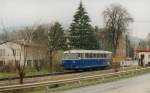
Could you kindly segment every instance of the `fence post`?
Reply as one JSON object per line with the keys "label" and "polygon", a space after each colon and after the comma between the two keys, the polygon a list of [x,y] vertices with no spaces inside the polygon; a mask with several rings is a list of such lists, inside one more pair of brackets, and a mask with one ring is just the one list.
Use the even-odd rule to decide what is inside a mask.
{"label": "fence post", "polygon": [[103,75],[102,77],[102,81],[106,80],[105,79]]}
{"label": "fence post", "polygon": [[134,75],[134,69],[132,72],[132,75]]}
{"label": "fence post", "polygon": [[80,80],[78,80],[79,85],[81,86],[82,84]]}
{"label": "fence post", "polygon": [[46,93],[50,93],[50,91],[48,90],[50,90],[48,85],[47,87],[46,85],[45,92]]}
{"label": "fence post", "polygon": [[119,72],[118,75],[119,79],[121,76]]}
{"label": "fence post", "polygon": [[11,79],[12,78],[8,77],[8,84],[11,84]]}

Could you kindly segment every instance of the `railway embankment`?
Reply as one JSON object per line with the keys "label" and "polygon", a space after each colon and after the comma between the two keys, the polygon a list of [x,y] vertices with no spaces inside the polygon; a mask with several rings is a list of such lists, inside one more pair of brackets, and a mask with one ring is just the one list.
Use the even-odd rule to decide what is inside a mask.
{"label": "railway embankment", "polygon": [[[84,76],[68,78],[69,79],[63,79],[50,81],[46,81],[33,83],[29,83],[21,85],[14,85],[8,86],[4,86],[0,88],[0,91],[4,91],[1,93],[6,93],[6,91],[8,92],[13,91],[17,91],[17,93],[19,93],[20,90],[21,92],[22,93],[23,93],[23,90],[27,91],[24,93],[45,93],[46,91],[58,91],[68,89],[80,87],[87,86],[95,84],[97,84],[109,82],[117,80],[131,77],[147,73],[150,73],[150,69],[149,67],[147,68],[139,68],[127,70],[123,70],[118,72],[114,72],[99,74]],[[48,93],[50,92],[46,92]]]}

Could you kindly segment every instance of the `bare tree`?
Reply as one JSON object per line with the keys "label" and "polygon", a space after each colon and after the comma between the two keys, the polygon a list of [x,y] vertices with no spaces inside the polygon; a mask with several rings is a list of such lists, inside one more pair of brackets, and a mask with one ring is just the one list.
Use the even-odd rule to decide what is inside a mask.
{"label": "bare tree", "polygon": [[[48,67],[49,68],[47,63],[49,58],[48,53],[49,55],[48,46],[48,31],[49,25],[46,24],[42,25],[37,26],[33,34],[33,40],[32,40],[34,44],[39,45],[41,46],[37,49],[39,51],[35,51],[36,53],[36,55],[34,55],[36,58],[37,59],[34,63],[34,65],[37,71],[41,71],[39,70],[43,67],[41,66],[46,67]],[[44,60],[43,58],[43,55],[45,55],[47,56],[44,56]],[[41,64],[42,61],[42,66]]]}
{"label": "bare tree", "polygon": [[[28,27],[25,27],[21,32],[20,30],[20,35],[21,37],[20,38],[24,41],[19,44],[20,46],[20,56],[19,54],[20,58],[19,60],[16,60],[16,54],[14,50],[12,48],[14,59],[15,59],[15,63],[18,74],[20,78],[20,84],[23,84],[23,80],[25,76],[26,72],[25,71],[26,65],[27,59],[26,61],[28,54],[28,44],[29,46],[32,42],[33,38],[33,34],[35,30],[33,30],[37,27],[36,26],[32,26]],[[17,41],[19,41],[19,38],[17,38]],[[23,60],[23,64],[20,62]],[[16,34],[17,36],[17,33]],[[23,56],[23,59],[22,58]]]}
{"label": "bare tree", "polygon": [[1,37],[3,41],[8,41],[8,31],[5,26],[3,22],[1,22],[1,28],[0,26],[1,31],[3,31],[2,37]]}
{"label": "bare tree", "polygon": [[47,60],[47,54],[46,56],[47,52],[47,48],[46,50],[43,46],[39,46],[34,48],[36,50],[32,51],[34,52],[34,59],[37,59],[35,60],[34,61],[34,66],[37,71],[40,71],[42,68],[43,66],[44,68],[47,67],[47,64],[44,64],[48,61],[45,62],[46,58]]}
{"label": "bare tree", "polygon": [[20,30],[16,31],[17,39],[21,39],[27,42],[28,43],[32,43],[33,39],[33,35],[37,26],[35,25],[31,25],[33,26],[27,26],[23,28]]}
{"label": "bare tree", "polygon": [[[41,60],[44,54],[45,55],[49,54],[48,53],[48,31],[47,33],[48,29],[48,26],[46,25],[40,25],[36,26],[38,25],[34,25],[29,27],[24,27],[24,29],[21,29],[23,30],[17,32],[20,39],[23,39],[27,44],[31,44],[35,46],[33,47],[37,50],[31,52],[35,52],[34,53],[33,55],[36,60],[34,60],[34,65],[37,71],[40,71],[41,67]],[[44,52],[44,53],[42,52],[47,50],[47,54]],[[42,49],[43,47],[45,49]],[[40,50],[44,50],[42,51]]]}
{"label": "bare tree", "polygon": [[[9,32],[3,24],[1,25],[3,32],[4,30],[6,37],[5,35],[5,40],[2,42],[6,42],[8,41],[13,42],[19,45],[20,46],[19,49],[19,53],[17,49],[12,46],[8,44],[7,46],[9,47],[12,52],[12,56],[14,57],[15,67],[16,71],[17,69],[17,73],[19,76],[19,83],[22,84],[26,73],[25,72],[26,64],[28,52],[27,49],[28,51],[28,45],[32,42],[34,30],[35,28],[35,26],[26,27],[23,29],[18,31],[17,29],[17,32],[14,28],[13,31],[14,32],[11,32]],[[11,39],[9,33],[12,33],[11,34],[13,33],[13,36],[14,36],[13,39]]]}
{"label": "bare tree", "polygon": [[146,49],[147,47],[147,42],[145,40],[141,40],[138,45],[138,48],[141,49]]}
{"label": "bare tree", "polygon": [[130,22],[133,22],[133,18],[130,17],[130,15],[126,9],[124,8],[119,4],[112,4],[110,7],[103,11],[105,12],[103,12],[104,18],[106,31],[108,32],[107,39],[108,39],[108,43],[110,43],[112,48],[113,54],[114,59],[112,65],[115,71],[116,71],[120,70],[118,69],[120,66],[120,62],[118,62],[119,60],[117,58],[118,54],[117,56],[117,48],[118,50],[121,42],[119,41],[122,40],[124,36],[125,35],[129,33],[127,33],[128,31],[128,27]]}
{"label": "bare tree", "polygon": [[111,41],[108,37],[111,37],[108,35],[110,35],[108,30],[107,32],[105,28],[102,28],[102,30],[101,28],[99,32],[97,32],[97,37],[99,40],[101,49],[106,50],[107,50],[111,51],[111,43],[107,43]]}
{"label": "bare tree", "polygon": [[116,51],[118,47],[119,43],[119,39],[122,38],[123,34],[127,32],[127,29],[129,25],[129,23],[133,21],[133,18],[130,17],[130,15],[126,9],[124,8],[119,4],[112,4],[110,7],[105,10],[104,9],[103,16],[104,14],[105,27],[106,29],[109,33],[110,34],[109,37],[111,41],[111,43],[109,40],[109,43],[113,44],[112,45],[114,57],[116,55]]}
{"label": "bare tree", "polygon": [[11,49],[12,53],[13,58],[14,56],[15,67],[19,76],[19,83],[22,84],[23,84],[23,80],[25,76],[26,72],[25,74],[26,61],[27,57],[27,52],[28,46],[23,43],[15,42],[15,43],[19,45],[19,49],[14,48],[12,45],[8,44],[6,45]]}

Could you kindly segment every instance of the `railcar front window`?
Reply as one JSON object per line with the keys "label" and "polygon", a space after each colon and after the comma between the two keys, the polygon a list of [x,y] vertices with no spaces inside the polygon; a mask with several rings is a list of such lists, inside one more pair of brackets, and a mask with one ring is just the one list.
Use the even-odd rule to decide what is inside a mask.
{"label": "railcar front window", "polygon": [[78,59],[78,55],[76,54],[71,53],[67,53],[65,54],[64,55],[64,59]]}

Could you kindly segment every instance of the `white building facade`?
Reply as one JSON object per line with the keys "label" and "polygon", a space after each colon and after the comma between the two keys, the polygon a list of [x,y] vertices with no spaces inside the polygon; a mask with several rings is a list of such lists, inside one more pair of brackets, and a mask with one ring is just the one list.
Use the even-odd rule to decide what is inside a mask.
{"label": "white building facade", "polygon": [[33,62],[44,59],[46,56],[46,52],[44,48],[38,46],[20,43],[12,42],[6,42],[1,44],[0,45],[0,66],[7,65],[9,64],[10,65],[14,66],[15,64],[15,62],[20,62],[21,66],[22,65],[25,63],[27,65],[33,66]]}

